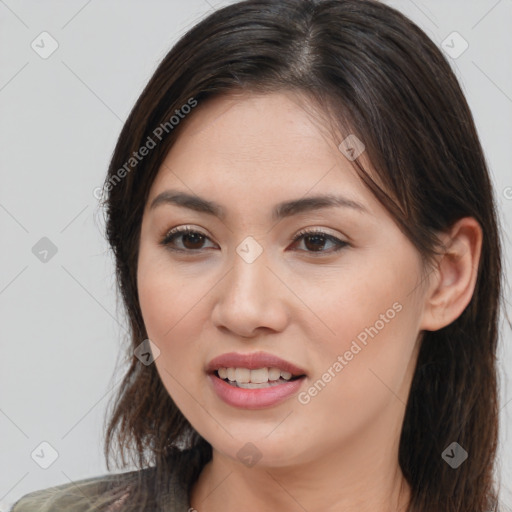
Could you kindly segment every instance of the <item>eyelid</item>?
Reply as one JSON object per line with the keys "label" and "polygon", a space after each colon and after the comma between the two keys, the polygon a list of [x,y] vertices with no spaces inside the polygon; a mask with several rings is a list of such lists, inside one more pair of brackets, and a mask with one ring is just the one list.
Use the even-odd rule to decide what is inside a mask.
{"label": "eyelid", "polygon": [[201,228],[196,228],[195,226],[191,225],[180,225],[166,231],[165,236],[167,236],[173,234],[187,232],[187,231],[196,232],[206,237],[208,237],[209,236],[200,229]]}
{"label": "eyelid", "polygon": [[[210,236],[203,232],[202,230],[191,225],[181,225],[170,229],[166,231],[161,239],[160,243],[165,246],[169,244],[168,240],[173,236],[185,235],[191,232],[199,234],[211,240]],[[190,252],[200,252],[198,251],[185,250],[183,251]]]}
{"label": "eyelid", "polygon": [[[330,233],[330,232],[326,230],[328,228],[312,227],[308,227],[302,229],[296,233],[292,239],[293,240],[294,240],[298,237],[304,235],[318,234],[322,235],[326,237],[330,237],[335,238],[339,240],[339,235]],[[340,239],[340,241],[345,241],[343,240]]]}

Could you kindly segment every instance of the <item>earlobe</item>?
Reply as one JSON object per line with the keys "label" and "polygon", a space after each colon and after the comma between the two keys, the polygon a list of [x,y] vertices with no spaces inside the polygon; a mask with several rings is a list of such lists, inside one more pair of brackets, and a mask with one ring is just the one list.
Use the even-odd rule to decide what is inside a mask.
{"label": "earlobe", "polygon": [[465,217],[456,222],[448,233],[441,233],[440,238],[444,245],[443,255],[438,256],[436,269],[432,273],[431,284],[426,293],[422,321],[420,325],[420,330],[436,331],[450,324],[460,316],[471,300],[477,279],[481,252],[483,233],[480,225],[473,217]]}

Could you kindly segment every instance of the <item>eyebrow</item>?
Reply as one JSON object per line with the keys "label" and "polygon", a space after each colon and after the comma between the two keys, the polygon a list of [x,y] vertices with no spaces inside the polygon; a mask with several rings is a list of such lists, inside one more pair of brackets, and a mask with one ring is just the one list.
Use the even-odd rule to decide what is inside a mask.
{"label": "eyebrow", "polygon": [[[272,211],[272,219],[275,221],[305,212],[313,211],[326,208],[339,207],[349,208],[364,213],[369,213],[367,209],[361,204],[351,199],[341,196],[326,194],[291,200],[277,204]],[[159,206],[167,204],[181,206],[199,212],[214,216],[222,220],[226,219],[226,213],[223,207],[219,204],[194,195],[175,190],[166,190],[158,195],[151,203],[150,210],[152,210]]]}

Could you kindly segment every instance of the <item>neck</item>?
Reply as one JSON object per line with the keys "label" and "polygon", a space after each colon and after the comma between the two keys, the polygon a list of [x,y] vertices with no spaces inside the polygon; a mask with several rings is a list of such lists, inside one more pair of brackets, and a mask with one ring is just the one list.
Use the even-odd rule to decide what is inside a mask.
{"label": "neck", "polygon": [[317,452],[314,460],[286,466],[266,466],[259,463],[252,467],[246,467],[242,463],[213,450],[212,459],[205,467],[191,490],[190,505],[199,512],[222,511],[229,512],[243,510],[250,512],[265,510],[306,510],[310,512],[376,512],[405,512],[410,498],[410,490],[398,464],[398,442],[375,445],[360,441],[341,448],[337,451],[329,450]]}

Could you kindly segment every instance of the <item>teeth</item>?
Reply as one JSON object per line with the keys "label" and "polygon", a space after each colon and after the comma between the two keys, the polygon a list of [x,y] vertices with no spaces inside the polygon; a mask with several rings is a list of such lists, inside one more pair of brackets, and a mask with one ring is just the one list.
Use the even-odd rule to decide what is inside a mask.
{"label": "teeth", "polygon": [[280,370],[277,368],[269,368],[268,373],[268,379],[271,380],[277,380],[280,378],[281,374]]}
{"label": "teeth", "polygon": [[290,380],[293,375],[289,372],[280,370],[279,368],[273,367],[269,368],[250,369],[244,368],[218,368],[218,374],[221,379],[227,379],[231,382],[236,382],[241,387],[251,389],[261,384],[277,384],[281,377],[284,380]]}
{"label": "teeth", "polygon": [[260,369],[255,369],[251,370],[250,375],[250,382],[253,383],[264,383],[268,382],[269,378],[269,372],[267,368],[262,368]]}
{"label": "teeth", "polygon": [[251,370],[244,368],[236,368],[235,371],[235,380],[238,382],[242,383],[246,383],[250,382],[251,374]]}

